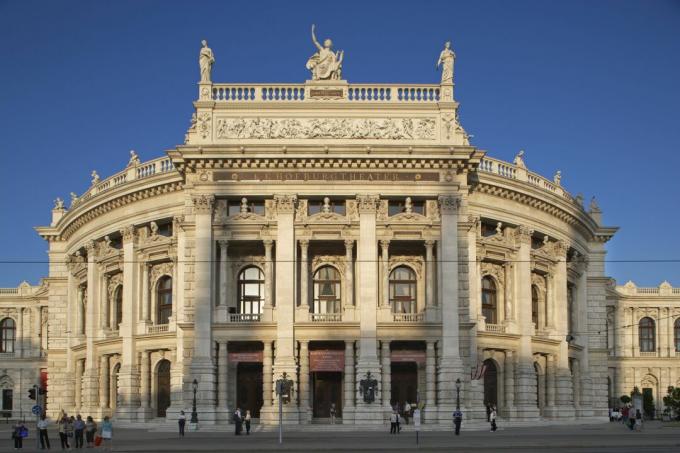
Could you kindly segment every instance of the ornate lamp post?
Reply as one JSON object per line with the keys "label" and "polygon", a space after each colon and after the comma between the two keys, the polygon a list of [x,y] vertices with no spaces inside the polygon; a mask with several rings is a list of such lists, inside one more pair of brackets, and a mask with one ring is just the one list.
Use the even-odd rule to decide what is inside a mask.
{"label": "ornate lamp post", "polygon": [[196,406],[196,396],[198,385],[197,379],[194,379],[192,384],[193,394],[192,410],[190,422],[191,429],[195,431],[198,429],[198,416]]}
{"label": "ornate lamp post", "polygon": [[461,382],[459,378],[457,378],[455,382],[456,388],[456,411],[459,411],[460,409],[460,394]]}
{"label": "ornate lamp post", "polygon": [[290,402],[292,397],[293,385],[293,381],[287,378],[287,373],[283,372],[281,378],[276,381],[275,389],[277,394],[279,398],[279,444],[283,443],[282,442],[282,428],[283,408],[283,404]]}

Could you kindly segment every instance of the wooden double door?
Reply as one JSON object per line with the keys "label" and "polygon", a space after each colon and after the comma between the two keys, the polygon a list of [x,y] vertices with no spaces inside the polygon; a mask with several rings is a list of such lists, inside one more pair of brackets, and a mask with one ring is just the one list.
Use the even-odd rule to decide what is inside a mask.
{"label": "wooden double door", "polygon": [[259,418],[260,414],[260,410],[263,404],[263,367],[262,363],[252,362],[240,362],[237,366],[237,393],[236,398],[238,407],[244,415],[249,410],[252,418]]}
{"label": "wooden double door", "polygon": [[313,388],[313,418],[329,418],[330,414],[331,404],[335,404],[336,413],[336,417],[342,417],[342,405],[343,381],[341,372],[312,372]]}

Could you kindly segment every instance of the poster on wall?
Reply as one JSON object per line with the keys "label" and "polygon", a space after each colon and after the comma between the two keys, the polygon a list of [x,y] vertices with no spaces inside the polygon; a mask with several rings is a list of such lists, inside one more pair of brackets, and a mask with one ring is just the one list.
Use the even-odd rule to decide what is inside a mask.
{"label": "poster on wall", "polygon": [[344,350],[309,350],[310,364],[310,372],[344,372]]}

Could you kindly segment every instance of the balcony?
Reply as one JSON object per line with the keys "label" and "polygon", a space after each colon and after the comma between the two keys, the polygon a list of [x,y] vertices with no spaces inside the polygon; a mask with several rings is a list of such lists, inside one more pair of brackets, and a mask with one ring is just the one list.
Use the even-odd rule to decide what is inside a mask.
{"label": "balcony", "polygon": [[393,322],[398,323],[422,322],[424,318],[424,313],[393,313],[392,318]]}
{"label": "balcony", "polygon": [[342,313],[310,313],[310,321],[317,323],[321,323],[342,322]]}
{"label": "balcony", "polygon": [[241,313],[237,314],[231,313],[228,318],[230,323],[255,323],[261,321],[261,314],[255,314]]}
{"label": "balcony", "polygon": [[169,330],[169,324],[164,324],[160,325],[153,325],[147,326],[147,334],[158,334],[167,333]]}
{"label": "balcony", "polygon": [[640,351],[639,354],[640,357],[657,357],[658,355],[657,351],[645,352]]}
{"label": "balcony", "polygon": [[494,324],[486,323],[485,326],[485,330],[486,332],[495,333],[505,333],[506,331],[506,326],[502,324]]}
{"label": "balcony", "polygon": [[15,352],[0,352],[0,359],[13,359],[15,356]]}

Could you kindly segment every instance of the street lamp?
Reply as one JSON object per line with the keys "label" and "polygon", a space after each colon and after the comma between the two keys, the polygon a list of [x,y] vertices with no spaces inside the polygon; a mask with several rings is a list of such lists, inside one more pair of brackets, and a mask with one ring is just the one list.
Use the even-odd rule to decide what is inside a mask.
{"label": "street lamp", "polygon": [[456,410],[459,411],[460,409],[460,394],[461,382],[459,378],[457,378],[455,382],[456,388]]}
{"label": "street lamp", "polygon": [[198,416],[196,406],[196,397],[198,386],[198,382],[195,378],[192,383],[193,395],[192,410],[190,422],[191,429],[194,431],[198,429]]}
{"label": "street lamp", "polygon": [[279,399],[279,444],[283,443],[282,442],[282,436],[283,430],[282,426],[283,422],[283,404],[286,403],[286,404],[290,401],[292,397],[293,387],[293,381],[287,377],[287,373],[284,371],[281,378],[276,381],[275,389]]}

